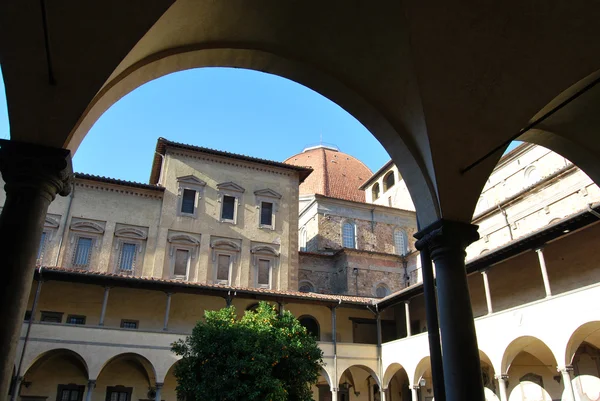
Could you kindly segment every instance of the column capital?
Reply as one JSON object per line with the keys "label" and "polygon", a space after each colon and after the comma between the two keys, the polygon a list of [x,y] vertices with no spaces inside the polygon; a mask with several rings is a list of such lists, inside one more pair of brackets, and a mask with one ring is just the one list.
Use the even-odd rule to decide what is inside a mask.
{"label": "column capital", "polygon": [[70,193],[73,174],[70,150],[65,149],[53,148],[12,140],[0,140],[0,171],[5,182],[5,189],[7,194],[15,190],[27,190],[40,192],[51,201],[59,194],[64,197]]}
{"label": "column capital", "polygon": [[509,378],[510,377],[506,374],[499,374],[494,376],[496,380],[508,380]]}
{"label": "column capital", "polygon": [[412,389],[416,390],[419,390],[421,387],[418,385],[414,385],[413,384]]}
{"label": "column capital", "polygon": [[156,385],[155,386],[156,390],[163,389],[161,388],[165,385],[164,384],[163,382],[158,382],[154,384]]}
{"label": "column capital", "polygon": [[413,235],[418,241],[414,244],[418,250],[422,250],[426,248],[431,252],[431,257],[435,262],[436,254],[445,249],[452,248],[459,249],[464,252],[467,246],[479,239],[478,226],[472,224],[440,219]]}
{"label": "column capital", "polygon": [[564,374],[565,373],[569,373],[573,371],[574,369],[572,365],[566,365],[564,366],[558,366],[556,371]]}
{"label": "column capital", "polygon": [[88,385],[87,383],[88,388],[93,389],[96,387],[96,380],[88,380]]}

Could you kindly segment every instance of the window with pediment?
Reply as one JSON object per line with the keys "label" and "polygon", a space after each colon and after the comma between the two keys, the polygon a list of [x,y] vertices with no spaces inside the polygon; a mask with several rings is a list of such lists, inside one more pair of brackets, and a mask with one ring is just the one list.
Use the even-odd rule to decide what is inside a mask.
{"label": "window with pediment", "polygon": [[49,262],[47,260],[52,240],[53,240],[58,229],[61,216],[55,215],[47,215],[45,218],[44,226],[40,240],[36,257],[36,265],[40,266]]}
{"label": "window with pediment", "polygon": [[282,195],[271,189],[266,189],[256,190],[254,193],[256,201],[256,206],[259,211],[258,224],[260,228],[267,228],[273,230],[275,229],[275,224],[280,202]]}
{"label": "window with pediment", "polygon": [[219,237],[215,237],[211,239],[211,241],[213,268],[213,283],[230,286],[233,285],[234,279],[234,272],[238,261],[241,248],[241,240],[230,239]]}
{"label": "window with pediment", "polygon": [[78,269],[89,269],[94,266],[98,259],[102,240],[105,229],[105,222],[75,218],[71,221],[70,232],[70,267]]}
{"label": "window with pediment", "polygon": [[218,202],[220,205],[220,209],[219,214],[221,223],[222,222],[233,224],[237,224],[238,210],[241,203],[243,193],[246,192],[244,188],[232,182],[225,182],[217,185],[218,193]]}
{"label": "window with pediment", "polygon": [[145,247],[148,235],[148,227],[131,226],[122,224],[117,224],[115,231],[113,259],[114,272],[129,275],[141,275],[143,266],[143,260],[145,252]]}
{"label": "window with pediment", "polygon": [[204,188],[206,186],[206,182],[192,175],[189,175],[177,178],[178,184],[178,192],[177,215],[196,218],[198,214],[198,211],[203,194]]}
{"label": "window with pediment", "polygon": [[200,242],[200,235],[178,232],[172,232],[168,234],[170,265],[170,276],[172,279],[183,280],[189,280],[192,268],[197,260],[197,256],[199,252]]}
{"label": "window with pediment", "polygon": [[396,254],[401,255],[406,255],[408,252],[408,240],[406,232],[402,229],[396,229],[394,232],[394,245]]}
{"label": "window with pediment", "polygon": [[255,288],[275,289],[274,281],[275,275],[275,271],[278,266],[279,260],[279,246],[272,244],[254,244],[251,249],[253,272],[253,280]]}

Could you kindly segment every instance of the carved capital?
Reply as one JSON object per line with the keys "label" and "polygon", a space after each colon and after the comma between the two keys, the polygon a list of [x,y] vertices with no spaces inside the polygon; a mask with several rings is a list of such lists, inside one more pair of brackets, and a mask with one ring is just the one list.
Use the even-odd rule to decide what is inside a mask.
{"label": "carved capital", "polygon": [[509,379],[509,376],[506,374],[498,374],[500,375],[495,375],[495,378],[500,381],[503,380],[505,381]]}
{"label": "carved capital", "polygon": [[91,391],[92,390],[96,388],[96,380],[88,380],[88,387]]}
{"label": "carved capital", "polygon": [[47,197],[52,201],[57,193],[64,197],[70,193],[73,174],[70,150],[53,148],[10,140],[0,140],[0,171],[5,182],[5,189],[8,194],[18,191],[36,191]]}
{"label": "carved capital", "polygon": [[160,383],[158,381],[155,385],[155,387],[157,391],[163,388],[164,383]]}
{"label": "carved capital", "polygon": [[436,257],[446,252],[458,251],[464,253],[467,246],[479,239],[478,226],[466,223],[452,221],[441,219],[415,234],[414,237],[418,240],[415,245],[418,250],[422,250],[426,248],[430,251],[431,257],[435,261]]}
{"label": "carved capital", "polygon": [[557,372],[559,372],[563,374],[570,374],[574,369],[572,365],[567,365],[565,366],[561,366],[557,367]]}

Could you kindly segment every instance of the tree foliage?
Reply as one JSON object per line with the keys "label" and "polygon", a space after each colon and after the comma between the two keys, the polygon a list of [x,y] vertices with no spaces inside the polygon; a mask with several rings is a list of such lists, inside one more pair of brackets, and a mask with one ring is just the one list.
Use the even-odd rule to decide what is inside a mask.
{"label": "tree foliage", "polygon": [[175,367],[175,376],[178,382],[177,392],[189,401],[237,401],[241,400],[254,401],[308,401],[313,399],[310,385],[316,383],[323,363],[321,350],[315,340],[289,311],[279,314],[274,307],[265,302],[261,302],[255,311],[247,311],[244,316],[238,319],[235,308],[230,307],[215,311],[205,311],[205,320],[197,323],[191,335],[172,344],[172,352],[183,357]]}

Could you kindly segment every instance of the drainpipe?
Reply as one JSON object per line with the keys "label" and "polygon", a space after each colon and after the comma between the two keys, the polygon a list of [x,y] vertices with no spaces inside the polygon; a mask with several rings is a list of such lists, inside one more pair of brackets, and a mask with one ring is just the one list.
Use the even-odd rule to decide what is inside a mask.
{"label": "drainpipe", "polygon": [[54,266],[58,266],[58,264],[61,253],[63,241],[66,233],[66,227],[69,221],[71,208],[73,200],[75,193],[75,183],[73,182],[72,186],[71,195],[70,195],[66,213],[66,217],[63,225],[62,230],[59,241],[57,254],[55,259]]}
{"label": "drainpipe", "polygon": [[404,286],[405,288],[409,286],[409,282],[408,267],[408,261],[406,255],[402,255],[401,258],[404,270],[404,278],[403,276]]}
{"label": "drainpipe", "polygon": [[42,283],[42,267],[40,266],[38,270],[39,274],[37,288],[33,300],[31,313],[27,328],[26,334],[24,340],[23,347],[21,353],[19,357],[19,362],[15,373],[16,375],[11,393],[10,401],[16,401],[17,393],[20,392],[21,374],[22,366],[30,334],[33,321],[34,321],[38,302],[41,291]]}
{"label": "drainpipe", "polygon": [[510,239],[513,240],[513,234],[511,226],[508,219],[506,211],[499,205],[498,204],[498,209],[502,214],[504,216],[505,222],[507,226],[509,231]]}

